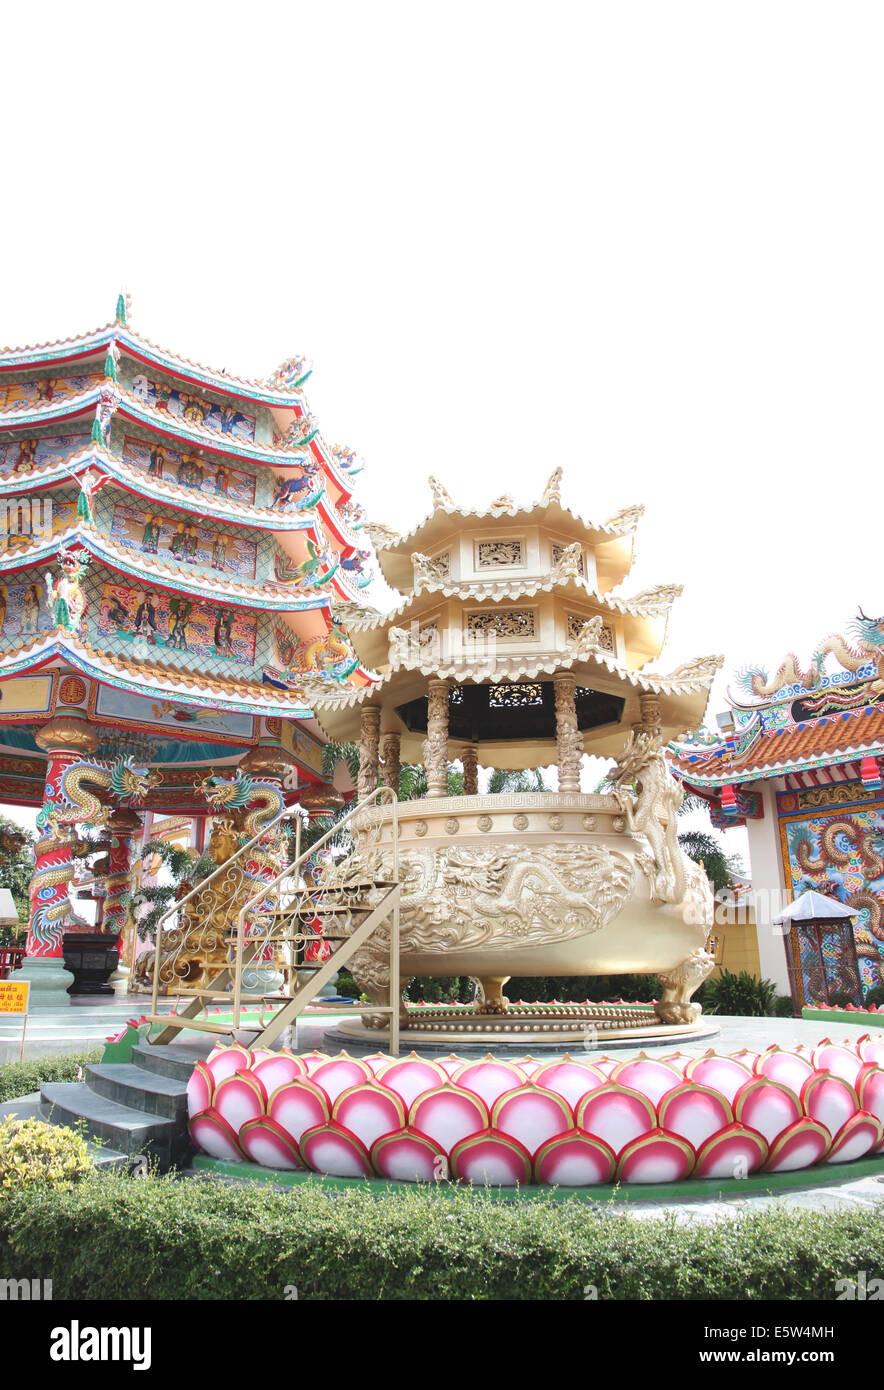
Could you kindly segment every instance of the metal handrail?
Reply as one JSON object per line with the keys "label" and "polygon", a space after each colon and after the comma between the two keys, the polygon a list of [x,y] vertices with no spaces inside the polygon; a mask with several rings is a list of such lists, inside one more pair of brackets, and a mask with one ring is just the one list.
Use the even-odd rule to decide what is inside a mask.
{"label": "metal handrail", "polygon": [[[261,889],[239,909],[237,923],[234,974],[233,1015],[233,1027],[238,1029],[241,1004],[243,952],[245,939],[245,916],[262,902],[284,878],[296,875],[299,879],[301,866],[346,825],[373,803],[389,798],[393,809],[392,822],[393,880],[399,882],[398,812],[399,796],[393,788],[381,785],[363,799],[306,851],[284,867],[274,878],[262,884]],[[391,962],[390,997],[392,1007],[398,1008],[398,951],[396,951],[395,971]],[[397,942],[399,906],[393,908],[397,923]],[[258,950],[266,946],[270,933],[268,932]]]}
{"label": "metal handrail", "polygon": [[159,995],[159,973],[163,930],[168,919],[178,914],[192,898],[209,886],[222,872],[227,872],[231,866],[260,841],[283,820],[296,817],[296,849],[300,847],[301,813],[297,805],[285,807],[253,837],[233,855],[210,874],[201,880],[180,900],[175,903],[162,915],[157,924],[156,932],[152,995],[152,1012],[156,1015]]}

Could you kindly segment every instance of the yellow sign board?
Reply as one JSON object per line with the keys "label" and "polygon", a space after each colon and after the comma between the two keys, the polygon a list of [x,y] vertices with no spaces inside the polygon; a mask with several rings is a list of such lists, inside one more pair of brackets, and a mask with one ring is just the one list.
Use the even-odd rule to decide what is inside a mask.
{"label": "yellow sign board", "polygon": [[8,980],[0,982],[0,1014],[26,1014],[28,1010],[30,981],[21,981]]}

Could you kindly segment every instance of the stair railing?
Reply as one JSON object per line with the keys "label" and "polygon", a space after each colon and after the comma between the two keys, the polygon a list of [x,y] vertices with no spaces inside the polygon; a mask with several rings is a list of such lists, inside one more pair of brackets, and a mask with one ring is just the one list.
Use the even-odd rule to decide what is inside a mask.
{"label": "stair railing", "polygon": [[211,873],[197,882],[183,898],[172,904],[160,918],[156,930],[152,983],[152,1014],[157,1015],[163,933],[171,918],[183,919],[179,915],[192,899],[202,893],[221,877],[228,874],[232,867],[265,839],[270,832],[284,820],[295,818],[296,856],[300,855],[301,821],[302,812],[297,805],[283,809],[244,845]]}
{"label": "stair railing", "polygon": [[[297,843],[295,859],[284,867],[272,878],[261,883],[252,897],[243,904],[238,913],[233,970],[233,1030],[239,1029],[242,1000],[242,978],[244,963],[251,968],[260,967],[266,951],[281,935],[280,920],[298,918],[302,909],[296,904],[307,895],[323,897],[322,883],[309,890],[300,886],[303,866],[347,826],[373,806],[389,801],[392,810],[391,825],[392,874],[388,898],[377,904],[369,919],[352,933],[353,939],[330,954],[337,959],[337,968],[344,964],[362,943],[387,916],[391,916],[389,1007],[369,1004],[350,1011],[363,1013],[390,1014],[390,1052],[399,1055],[399,996],[400,992],[399,937],[400,920],[398,795],[392,787],[380,786],[364,798],[307,850],[300,854]],[[291,998],[282,1011],[288,1020],[293,1020],[334,970],[316,970],[312,985],[293,990],[293,996],[302,996],[303,1004],[293,1009]],[[246,935],[250,919],[270,918],[264,931]],[[325,937],[300,935],[289,940],[320,944]],[[290,903],[285,912],[279,911],[284,896]],[[268,906],[275,900],[277,907],[276,913],[268,913]],[[249,951],[248,963],[243,961],[246,946]]]}

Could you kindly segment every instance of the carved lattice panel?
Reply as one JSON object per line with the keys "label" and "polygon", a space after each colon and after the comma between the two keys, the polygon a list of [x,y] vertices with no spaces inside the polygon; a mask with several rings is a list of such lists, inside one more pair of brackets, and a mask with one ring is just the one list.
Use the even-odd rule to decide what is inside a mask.
{"label": "carved lattice panel", "polygon": [[522,566],[524,562],[524,555],[523,544],[521,540],[499,540],[479,541],[476,545],[476,569],[482,569]]}
{"label": "carved lattice panel", "polygon": [[533,638],[537,635],[536,626],[536,613],[534,609],[499,608],[488,612],[474,612],[466,615],[466,629],[469,634],[493,635],[507,638],[524,637]]}

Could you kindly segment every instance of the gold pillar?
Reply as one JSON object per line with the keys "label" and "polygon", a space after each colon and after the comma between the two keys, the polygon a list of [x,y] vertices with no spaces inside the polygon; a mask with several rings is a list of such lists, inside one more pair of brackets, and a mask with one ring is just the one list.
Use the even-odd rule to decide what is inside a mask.
{"label": "gold pillar", "polygon": [[400,733],[393,732],[383,736],[382,755],[383,759],[382,780],[383,785],[390,788],[398,794],[400,775]]}
{"label": "gold pillar", "polygon": [[474,795],[478,793],[478,748],[474,745],[465,745],[461,751],[461,759],[463,766],[463,795]]}
{"label": "gold pillar", "polygon": [[559,790],[566,793],[579,792],[580,759],[583,752],[583,738],[578,728],[575,701],[576,679],[571,672],[559,672],[554,676],[557,747],[557,759]]}
{"label": "gold pillar", "polygon": [[359,752],[360,756],[357,786],[357,797],[360,802],[376,790],[378,782],[380,722],[381,710],[376,706],[364,705],[361,711],[361,734]]}
{"label": "gold pillar", "polygon": [[431,679],[428,684],[428,713],[427,736],[423,744],[423,758],[427,776],[429,797],[442,797],[448,794],[448,735],[450,682],[444,679]]}

